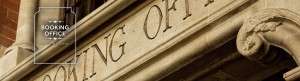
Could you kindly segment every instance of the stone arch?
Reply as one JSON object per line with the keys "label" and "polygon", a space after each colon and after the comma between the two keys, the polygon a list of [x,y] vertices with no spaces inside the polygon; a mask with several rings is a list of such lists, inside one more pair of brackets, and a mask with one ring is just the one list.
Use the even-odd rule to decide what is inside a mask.
{"label": "stone arch", "polygon": [[[240,29],[237,36],[237,40],[236,42],[238,51],[244,56],[251,60],[254,60],[260,62],[270,61],[270,59],[275,59],[272,57],[276,57],[277,53],[267,53],[273,50],[269,48],[271,45],[274,46],[281,48],[288,52],[294,59],[299,66],[300,62],[300,16],[297,14],[291,11],[286,9],[276,8],[269,8],[271,9],[266,9],[259,12],[244,21],[244,23]],[[290,71],[284,74],[284,78],[289,81],[291,80],[295,80],[299,78],[300,78],[300,68],[297,67],[297,68]]]}

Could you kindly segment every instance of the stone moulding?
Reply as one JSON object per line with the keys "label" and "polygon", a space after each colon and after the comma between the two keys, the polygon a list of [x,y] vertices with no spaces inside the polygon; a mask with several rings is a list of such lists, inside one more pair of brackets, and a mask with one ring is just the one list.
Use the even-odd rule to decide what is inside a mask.
{"label": "stone moulding", "polygon": [[[269,8],[271,9],[266,9],[259,12],[253,16],[252,16],[244,21],[244,23],[240,29],[237,37],[237,41],[236,42],[238,51],[244,56],[251,60],[253,60],[264,63],[264,62],[268,61],[269,62],[273,60],[279,60],[277,59],[273,59],[279,54],[273,53],[267,53],[271,51],[270,46],[270,45],[279,47],[283,49],[289,53],[294,59],[299,66],[300,54],[300,49],[299,51],[300,43],[300,16],[290,10],[278,8]],[[291,80],[295,80],[299,78],[300,78],[300,73],[298,72],[300,69],[294,69],[284,74],[284,78],[289,81]]]}
{"label": "stone moulding", "polygon": [[[78,40],[94,29],[98,26],[102,24],[119,12],[127,7],[137,0],[112,0],[108,2],[95,10],[85,17],[79,21],[77,22],[76,31],[77,32],[81,34],[78,34],[76,39]],[[39,66],[41,65],[37,64],[33,64],[33,56],[31,55],[25,59],[17,65],[1,75],[0,77],[0,81],[13,81],[18,80],[23,77],[27,74],[34,70]],[[44,47],[43,47],[36,52],[36,56],[40,56],[40,59],[35,59],[40,62],[45,62],[61,52],[61,51],[71,45],[67,45],[63,47],[53,46],[49,45]],[[64,42],[68,41],[69,42],[74,43],[74,36],[75,28],[73,27],[69,29],[71,31],[67,31],[68,34],[64,37],[65,38],[56,42]],[[21,7],[23,3],[21,0]]]}

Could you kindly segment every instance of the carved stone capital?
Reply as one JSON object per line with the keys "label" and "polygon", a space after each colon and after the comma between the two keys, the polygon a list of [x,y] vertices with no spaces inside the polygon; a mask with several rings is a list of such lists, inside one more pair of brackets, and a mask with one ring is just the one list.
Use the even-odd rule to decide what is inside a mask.
{"label": "carved stone capital", "polygon": [[269,8],[271,9],[266,9],[261,11],[247,19],[244,22],[238,33],[236,42],[238,51],[244,56],[251,60],[259,61],[260,62],[264,62],[268,61],[269,62],[275,60],[277,60],[273,59],[279,55],[273,52],[277,50],[272,50],[273,48],[270,49],[270,45],[278,47],[283,49],[289,53],[299,65],[300,61],[300,49],[299,51],[300,45],[300,16],[295,13],[291,11],[285,9],[275,8]]}

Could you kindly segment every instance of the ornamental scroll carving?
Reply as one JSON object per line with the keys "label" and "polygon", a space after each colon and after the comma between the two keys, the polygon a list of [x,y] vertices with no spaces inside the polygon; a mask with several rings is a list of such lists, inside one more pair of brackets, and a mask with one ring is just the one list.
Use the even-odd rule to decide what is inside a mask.
{"label": "ornamental scroll carving", "polygon": [[[274,60],[274,57],[276,57],[280,54],[277,54],[271,45],[274,46],[281,48],[288,52],[294,59],[299,66],[300,62],[300,16],[297,14],[291,11],[286,9],[276,8],[269,8],[271,9],[266,9],[261,11],[247,19],[244,22],[238,33],[236,42],[238,51],[244,56],[251,60],[257,61],[260,62],[264,62],[268,61],[269,62]],[[300,67],[298,66],[297,68],[290,71],[284,74],[284,78],[289,81],[292,80],[299,80],[300,76]]]}
{"label": "ornamental scroll carving", "polygon": [[264,41],[259,35],[259,33],[270,32],[276,31],[276,28],[280,26],[283,23],[280,21],[272,21],[272,19],[277,18],[285,18],[284,14],[282,13],[277,9],[270,9],[266,10],[259,12],[253,16],[248,19],[245,20],[243,25],[240,30],[237,37],[237,46],[240,53],[250,59],[255,60],[259,60],[263,56],[265,55],[258,55],[258,53],[262,54],[266,54],[269,50],[270,45]]}
{"label": "ornamental scroll carving", "polygon": [[298,28],[292,28],[287,26],[284,22],[288,22],[291,21],[296,24],[299,25],[299,18],[296,14],[291,11],[284,9],[276,8],[272,8],[270,9],[266,9],[261,11],[256,14],[245,20],[238,34],[236,43],[237,45],[238,50],[242,55],[247,57],[248,59],[255,60],[260,60],[265,57],[268,53],[270,49],[270,45],[276,46],[284,49],[290,53],[293,51],[289,48],[289,45],[284,44],[286,37],[289,36],[294,35],[296,33],[300,32],[300,31],[296,32],[290,31],[288,30],[291,29],[299,30],[299,26]]}

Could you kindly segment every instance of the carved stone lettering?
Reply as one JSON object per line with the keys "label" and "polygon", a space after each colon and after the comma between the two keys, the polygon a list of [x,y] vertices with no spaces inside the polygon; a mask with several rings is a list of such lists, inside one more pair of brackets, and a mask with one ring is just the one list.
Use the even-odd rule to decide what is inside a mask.
{"label": "carved stone lettering", "polygon": [[168,9],[168,11],[169,11],[173,9],[175,12],[177,10],[175,6],[175,4],[177,1],[178,0],[174,0],[172,5],[171,8]]}
{"label": "carved stone lettering", "polygon": [[92,47],[96,49],[97,53],[101,56],[102,59],[105,64],[106,66],[107,64],[107,52],[105,53],[106,55],[104,56],[102,52],[98,46],[97,44],[94,44]]}
{"label": "carved stone lettering", "polygon": [[111,59],[113,62],[117,62],[125,53],[124,51],[126,42],[125,42],[122,44],[118,46],[122,49],[122,52],[120,56],[118,57],[116,58],[118,59],[114,59],[113,54],[112,50],[113,51],[112,49],[113,43],[114,40],[113,40],[116,34],[119,30],[123,33],[121,34],[125,34],[125,33],[123,29],[125,25],[121,27],[116,30],[113,35],[112,38],[110,45],[110,49],[109,50]]}
{"label": "carved stone lettering", "polygon": [[[171,28],[171,26],[169,24],[169,5],[167,4],[169,4],[168,0],[165,0],[165,11],[166,19],[165,17],[166,21],[165,20],[166,24],[166,28],[162,31],[164,32],[168,31],[167,30]],[[174,6],[173,4],[174,8],[175,8],[175,5]],[[174,0],[174,5],[175,3],[175,2]]]}
{"label": "carved stone lettering", "polygon": [[[156,5],[153,5],[149,10],[146,17],[144,24],[144,32],[148,39],[154,39],[157,35],[160,29],[162,20],[162,15],[163,17],[161,9]],[[155,35],[154,33],[154,36],[150,36],[148,32],[148,28],[150,25],[152,29],[152,26],[147,23],[150,21],[156,21],[160,22],[155,24],[159,24],[158,25]],[[147,20],[149,19],[149,15],[152,10],[152,13],[156,13],[155,12],[159,15],[157,20]]]}
{"label": "carved stone lettering", "polygon": [[189,10],[189,0],[185,0],[185,8],[186,16],[182,19],[184,20],[191,16],[192,15]]}
{"label": "carved stone lettering", "polygon": [[207,4],[206,2],[205,7],[214,2],[214,0],[207,0]]}
{"label": "carved stone lettering", "polygon": [[[58,62],[76,63],[77,64],[61,65],[52,65],[44,70],[33,78],[30,79],[30,81],[97,81],[114,81],[116,78],[126,74],[126,72],[131,72],[133,69],[151,59],[169,49],[181,40],[186,38],[186,36],[190,36],[207,25],[207,20],[216,20],[224,15],[234,8],[235,8],[249,0],[186,0],[155,0],[150,3],[141,3],[143,7],[134,8],[134,10],[129,10],[125,12],[121,12],[122,16],[116,16],[114,21],[110,22],[105,25],[99,25],[104,28],[98,32],[92,32],[96,34],[92,34],[90,38],[84,39],[83,44],[79,44],[75,60],[72,56],[73,52],[68,52],[64,58],[59,59]],[[113,4],[114,0],[111,1]]]}

